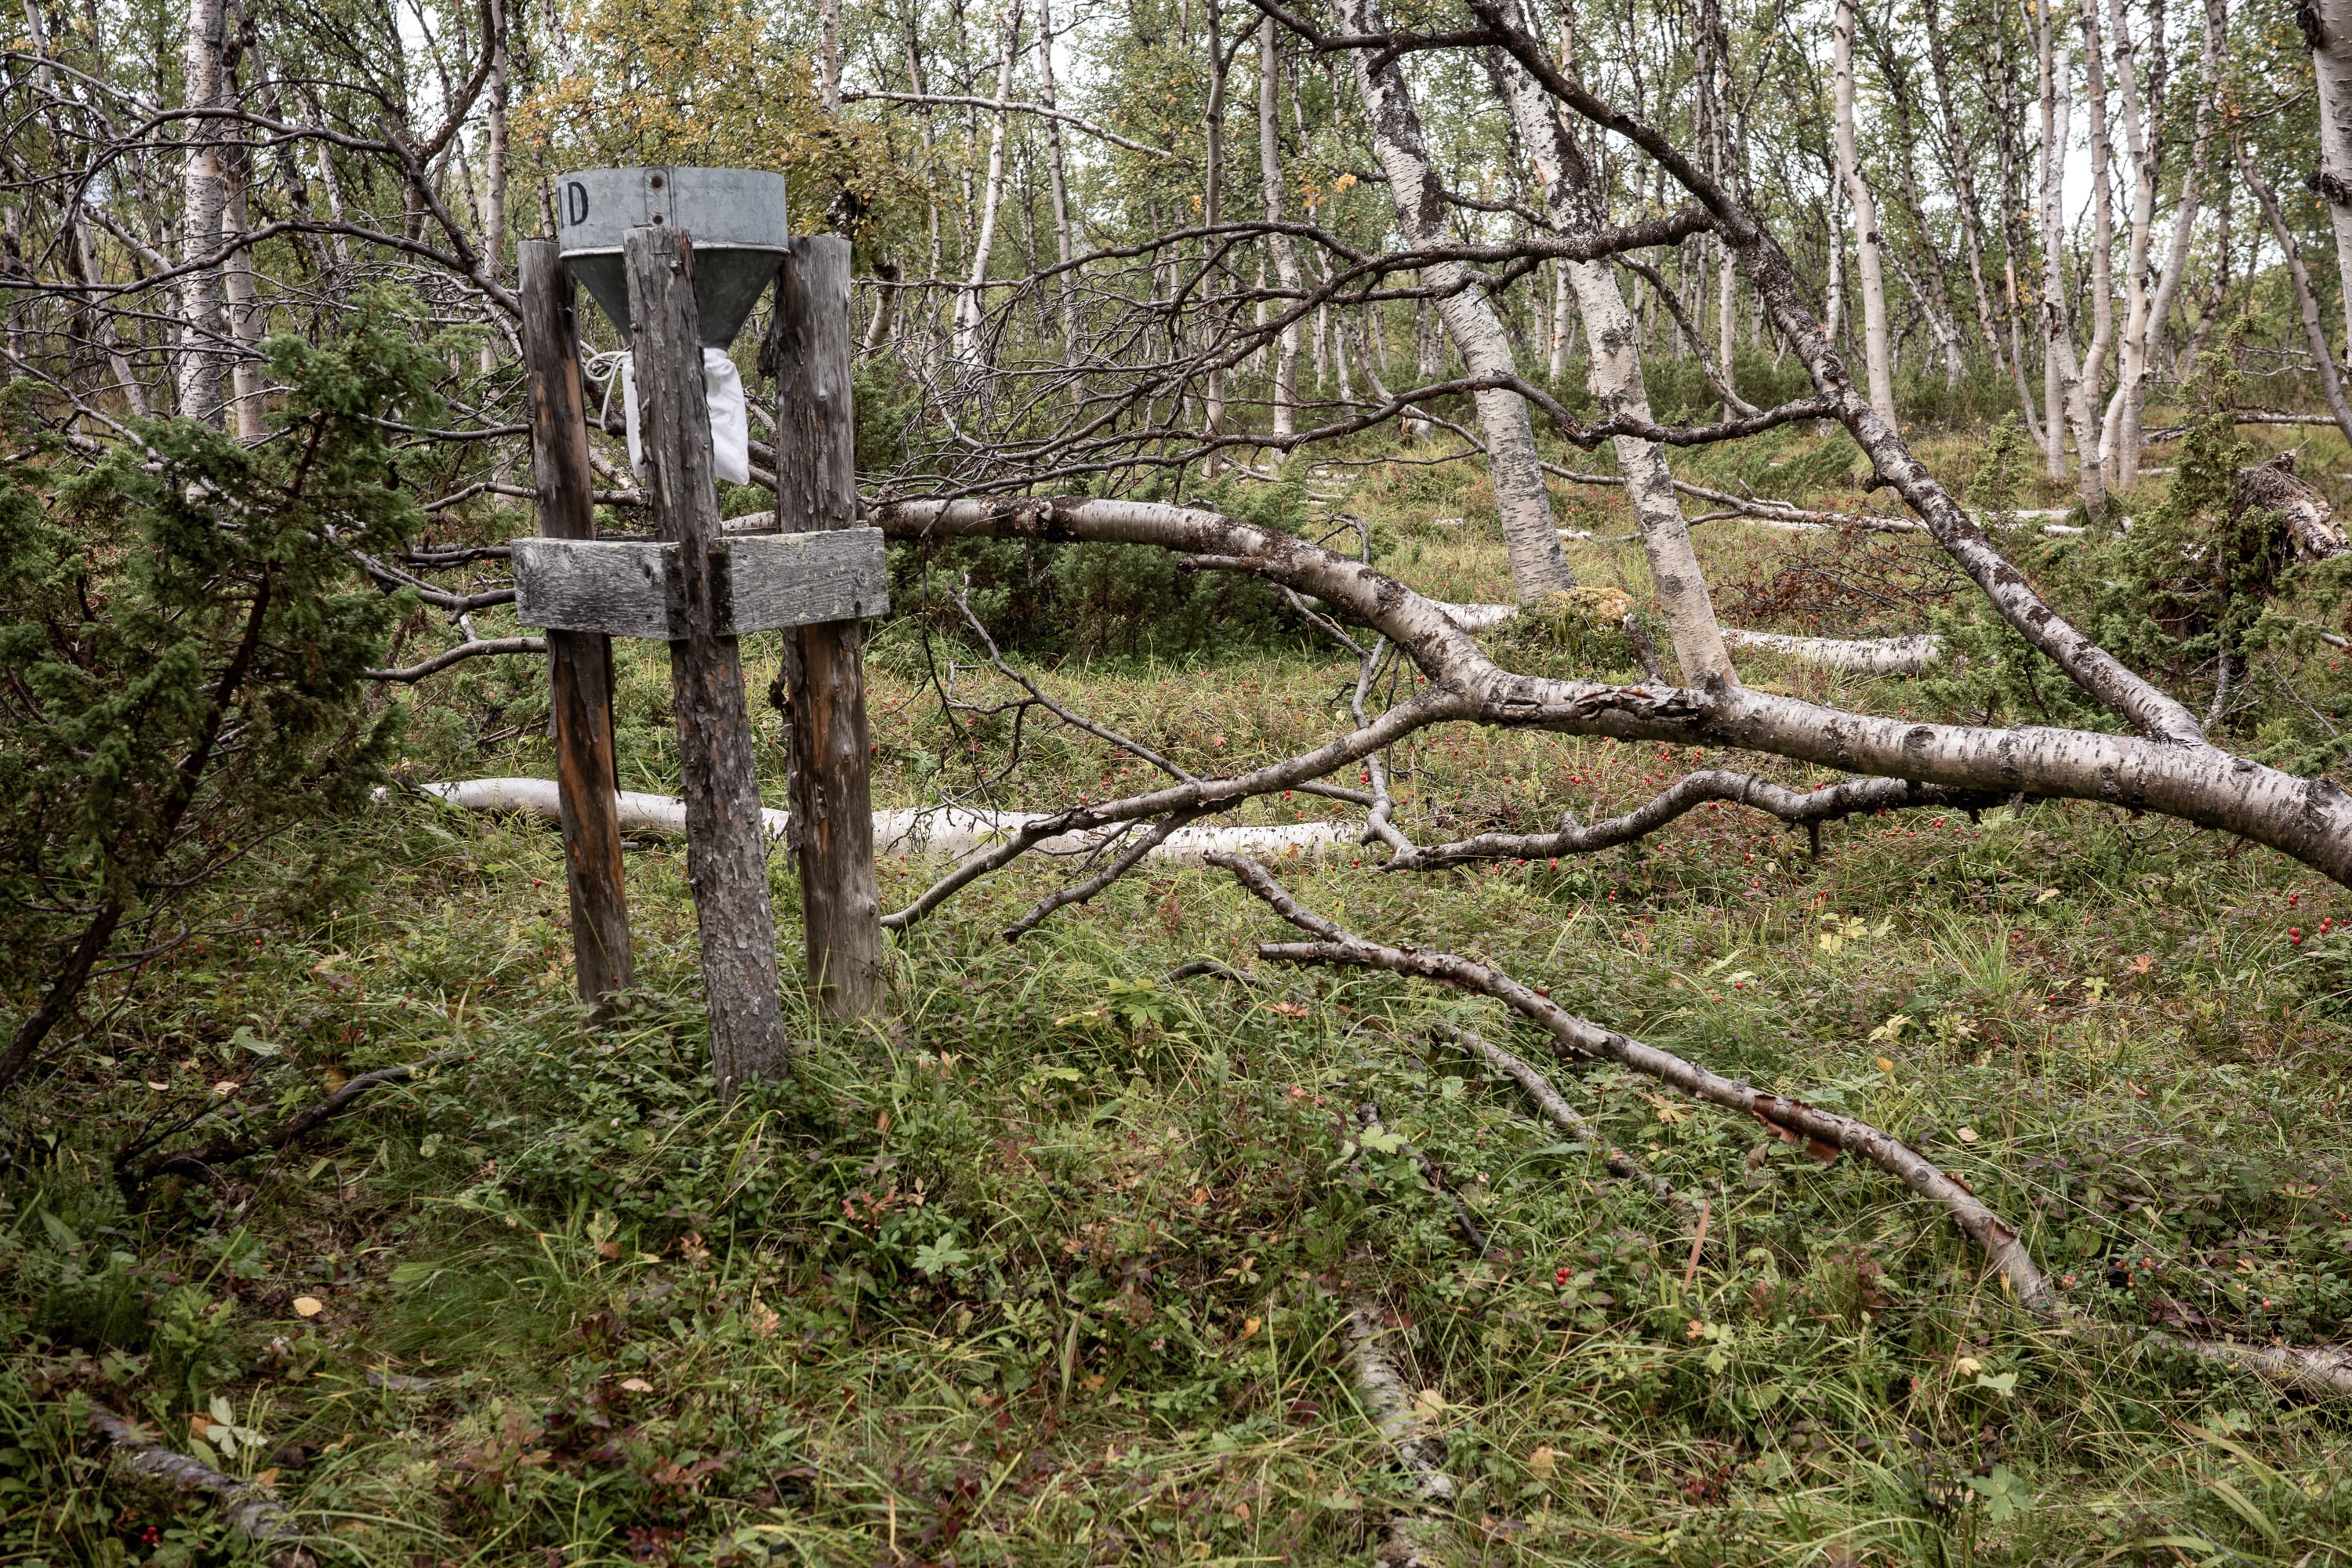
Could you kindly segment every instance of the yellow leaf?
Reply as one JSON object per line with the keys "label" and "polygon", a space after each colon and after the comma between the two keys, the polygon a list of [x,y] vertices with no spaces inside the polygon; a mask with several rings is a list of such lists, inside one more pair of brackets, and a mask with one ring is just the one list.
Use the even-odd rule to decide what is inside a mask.
{"label": "yellow leaf", "polygon": [[1237,1338],[1242,1341],[1245,1341],[1255,1336],[1259,1331],[1262,1325],[1262,1319],[1255,1317],[1246,1318],[1242,1332]]}
{"label": "yellow leaf", "polygon": [[273,1486],[280,1472],[278,1467],[270,1467],[260,1471],[253,1478],[255,1484],[265,1488]]}
{"label": "yellow leaf", "polygon": [[1557,1471],[1557,1454],[1549,1445],[1537,1447],[1530,1455],[1528,1461],[1528,1468],[1532,1474],[1540,1479],[1549,1479],[1554,1477]]}
{"label": "yellow leaf", "polygon": [[1664,1105],[1660,1105],[1655,1108],[1656,1120],[1661,1123],[1675,1124],[1687,1121],[1687,1113],[1675,1107]]}
{"label": "yellow leaf", "polygon": [[297,1315],[306,1319],[317,1316],[324,1310],[324,1302],[315,1296],[304,1295],[294,1299],[291,1304]]}
{"label": "yellow leaf", "polygon": [[1963,1355],[1956,1359],[1953,1369],[1957,1374],[1963,1377],[1972,1377],[1980,1371],[1981,1363],[1974,1357]]}
{"label": "yellow leaf", "polygon": [[1963,1126],[1958,1130],[1956,1135],[1959,1142],[1965,1144],[1974,1144],[1979,1141],[1979,1134],[1974,1128]]}
{"label": "yellow leaf", "polygon": [[1874,1059],[1874,1065],[1883,1072],[1892,1073],[1895,1069],[1895,1063],[1890,1058],[1883,1056]]}
{"label": "yellow leaf", "polygon": [[2034,901],[2037,905],[2045,903],[2061,896],[2062,889],[2053,887],[2045,889],[2038,895]]}
{"label": "yellow leaf", "polygon": [[646,1379],[633,1376],[623,1381],[619,1385],[622,1390],[632,1393],[649,1394],[654,1392],[653,1386]]}

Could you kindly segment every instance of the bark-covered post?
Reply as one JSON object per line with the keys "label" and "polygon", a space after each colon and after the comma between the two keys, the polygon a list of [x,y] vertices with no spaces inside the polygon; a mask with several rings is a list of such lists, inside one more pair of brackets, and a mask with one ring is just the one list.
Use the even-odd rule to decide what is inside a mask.
{"label": "bark-covered post", "polygon": [[[862,1016],[873,1010],[881,991],[882,943],[872,832],[869,734],[864,697],[861,623],[848,619],[785,630],[782,676],[791,728],[790,821],[801,877],[807,975],[824,1012],[838,1018]],[[846,530],[857,524],[851,394],[850,242],[836,236],[796,237],[782,272],[776,311],[778,521],[786,532]]]}
{"label": "bark-covered post", "polygon": [[714,597],[713,548],[722,543],[703,375],[690,235],[658,225],[628,228],[624,238],[635,390],[640,400],[646,484],[659,539],[678,548],[671,587],[686,635],[670,644],[691,882],[695,894],[714,1071],[722,1098],[746,1082],[781,1073],[788,1060],[776,966],[774,930],[761,832],[762,822],[738,642]]}
{"label": "bark-covered post", "polygon": [[[612,726],[610,637],[599,632],[549,629],[551,698],[556,727],[558,780],[578,991],[583,1000],[596,1005],[634,982],[634,962],[625,897]],[[593,485],[571,281],[552,241],[526,241],[520,247],[520,288],[538,521],[542,536],[583,540],[594,538]]]}

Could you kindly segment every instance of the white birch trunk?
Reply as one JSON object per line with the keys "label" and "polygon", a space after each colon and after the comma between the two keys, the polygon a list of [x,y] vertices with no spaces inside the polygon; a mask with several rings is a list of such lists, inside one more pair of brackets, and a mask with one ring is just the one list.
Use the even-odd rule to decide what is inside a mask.
{"label": "white birch trunk", "polygon": [[[1620,437],[1613,445],[1685,683],[1711,689],[1738,683],[1662,447],[1654,442]],[[1551,216],[1563,233],[1591,232],[1606,221],[1595,179],[1549,96],[1516,59],[1490,58],[1496,83],[1545,192]],[[1613,271],[1606,262],[1562,262],[1584,321],[1591,367],[1591,388],[1605,417],[1651,418],[1633,323]]]}
{"label": "white birch trunk", "polygon": [[[220,380],[213,346],[221,334],[222,281],[217,268],[203,267],[188,272],[181,282],[182,352],[178,371],[180,415],[216,426],[222,419]],[[214,253],[221,238],[223,197],[218,144],[220,121],[199,118],[186,121],[181,220],[183,264],[192,264]],[[184,102],[190,108],[217,107],[222,91],[225,14],[223,0],[190,0],[184,64]]]}
{"label": "white birch trunk", "polygon": [[[1059,121],[1048,116],[1045,121],[1050,187],[1059,263],[1066,269],[1075,256],[1075,238],[1067,190],[1066,164]],[[1077,280],[1073,271],[1065,269],[1058,277],[1066,364],[1075,366],[1078,353],[1078,321]],[[1055,28],[1050,0],[1041,0],[1041,100],[1048,110],[1056,107],[1053,57]],[[1083,397],[1083,387],[1073,386],[1074,396]]]}
{"label": "white birch trunk", "polygon": [[[1575,586],[1562,553],[1527,405],[1517,393],[1496,389],[1475,395],[1516,595],[1524,604]],[[1355,71],[1375,150],[1387,177],[1406,245],[1423,247],[1445,243],[1444,188],[1426,150],[1420,121],[1402,72],[1393,61],[1374,73],[1370,57],[1355,50]],[[1473,286],[1447,293],[1436,307],[1473,376],[1517,373],[1507,333],[1486,293]],[[1339,0],[1338,10],[1344,26],[1360,33],[1381,26],[1372,0]],[[1422,269],[1424,281],[1443,289],[1465,280],[1468,269],[1457,261]]]}
{"label": "white birch trunk", "polygon": [[[980,363],[984,324],[984,288],[992,258],[1003,195],[1005,172],[1004,150],[1010,111],[1001,109],[994,113],[986,176],[982,196],[982,217],[974,243],[971,270],[958,307],[955,338],[956,357],[961,364],[972,368]],[[1008,0],[1004,12],[1003,55],[995,96],[1001,103],[1011,99],[1021,15],[1021,0]]]}
{"label": "white birch trunk", "polygon": [[2312,55],[2318,103],[2321,151],[2319,190],[2328,204],[2333,226],[2348,342],[2352,342],[2352,0],[2297,0],[2294,15]]}
{"label": "white birch trunk", "polygon": [[2085,505],[2095,515],[2104,504],[2108,460],[2097,412],[2107,357],[2114,348],[2116,329],[2112,265],[2114,226],[2110,141],[2103,39],[2095,0],[2081,0],[2080,16],[2085,70],[2085,94],[2093,195],[2094,236],[2089,259],[2094,332],[2074,393],[2072,410],[2077,431],[2079,489]]}
{"label": "white birch trunk", "polygon": [[1853,41],[1855,20],[1853,0],[1838,0],[1833,24],[1834,137],[1840,173],[1854,214],[1856,231],[1856,281],[1862,299],[1868,396],[1874,411],[1891,426],[1896,424],[1877,212],[1860,163],[1855,126]]}
{"label": "white birch trunk", "polygon": [[[1283,184],[1278,132],[1279,55],[1277,22],[1270,16],[1264,16],[1259,24],[1259,135],[1261,183],[1266,221],[1271,225],[1284,220]],[[1295,321],[1282,331],[1278,338],[1272,424],[1276,436],[1294,434],[1299,337],[1299,327]],[[1273,233],[1268,237],[1279,285],[1287,291],[1301,288],[1301,274],[1290,236]]]}
{"label": "white birch trunk", "polygon": [[[2147,369],[2147,321],[2151,302],[2147,276],[2159,153],[2148,138],[2143,120],[2135,48],[2123,0],[2108,0],[2109,23],[2113,37],[2127,155],[2135,175],[2126,253],[2126,316],[2121,337],[2117,383],[2105,412],[2101,438],[2104,479],[2109,486],[2127,490],[2137,484],[2139,455],[2137,421],[2129,416],[2140,398],[2140,384]],[[2185,181],[2177,223],[2192,228],[2197,200],[2194,165]]]}

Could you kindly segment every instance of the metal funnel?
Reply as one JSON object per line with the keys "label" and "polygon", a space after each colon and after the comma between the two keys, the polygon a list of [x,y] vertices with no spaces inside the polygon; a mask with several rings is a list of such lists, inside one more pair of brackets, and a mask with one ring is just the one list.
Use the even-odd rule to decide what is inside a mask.
{"label": "metal funnel", "polygon": [[655,225],[687,230],[693,237],[695,289],[702,344],[723,349],[730,345],[789,247],[784,177],[751,170],[656,167],[589,171],[560,176],[556,186],[560,255],[617,329],[625,345],[631,336],[622,236],[630,227]]}

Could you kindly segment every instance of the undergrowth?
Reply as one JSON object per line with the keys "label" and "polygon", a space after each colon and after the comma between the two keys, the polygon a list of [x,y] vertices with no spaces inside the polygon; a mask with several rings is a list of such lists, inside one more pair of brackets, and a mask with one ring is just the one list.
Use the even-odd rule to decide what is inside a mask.
{"label": "undergrowth", "polygon": [[[185,948],[110,981],[79,1045],[13,1109],[0,1207],[0,1556],[12,1563],[212,1565],[248,1553],[207,1510],[110,1469],[81,1425],[95,1399],[229,1473],[263,1479],[332,1561],[419,1564],[1360,1562],[1408,1492],[1349,1376],[1345,1317],[1358,1300],[1385,1314],[1461,1491],[1441,1551],[1459,1562],[1684,1563],[2340,1563],[2352,1531],[2344,1412],[2128,1336],[2088,1343],[2023,1319],[1942,1215],[1875,1171],[1808,1152],[1614,1069],[1559,1062],[1494,1005],[1391,978],[1278,970],[1251,956],[1276,924],[1214,871],[1151,867],[1012,947],[994,935],[1060,876],[1028,866],[976,887],[896,944],[889,1007],[854,1027],[817,1020],[787,982],[795,1072],[722,1107],[710,1099],[683,852],[648,843],[628,863],[640,988],[602,1023],[571,1000],[560,845],[550,833],[397,797],[299,847],[368,874],[330,913]],[[1602,857],[1391,879],[1357,849],[1276,869],[1307,903],[1367,934],[1479,955],[1612,1027],[1890,1129],[1974,1186],[2085,1312],[2123,1327],[2307,1343],[2352,1338],[2352,1139],[2346,1114],[2352,900],[2296,866],[2179,825],[2076,804],[1834,825],[1815,858],[1802,836],[1720,805]],[[1094,649],[1042,673],[1055,692],[1197,768],[1294,752],[1341,723],[1353,668],[1277,620],[1263,639]],[[1608,815],[1695,765],[1760,766],[1752,757],[1450,729],[1400,752],[1401,822],[1417,837]],[[1708,525],[1706,563],[1792,630],[1911,630],[1910,608],[1807,596],[1937,583],[1932,557]],[[1002,761],[1003,736],[950,730],[925,700],[943,659],[974,657],[904,597],[870,647],[878,798],[913,805]],[[1389,569],[1446,598],[1502,597],[1476,480],[1398,466],[1318,509],[1296,475],[1285,525],[1312,533],[1334,503],[1367,516]],[[126,1190],[112,1153],[170,1118],[237,1106],[265,1123],[369,1068],[440,1061],[284,1155]],[[484,662],[404,703],[412,777],[545,772],[544,698],[530,668]],[[1709,1207],[1706,1237],[1533,1116],[1519,1091],[1430,1034],[1442,1020],[1514,1043],[1619,1145]],[[674,787],[659,649],[618,657],[624,786]],[[1034,744],[1009,805],[1133,786],[1141,770],[1067,735]],[[1563,515],[1601,524],[1571,555],[1583,582],[1643,595],[1620,500],[1564,489]],[[1749,679],[1885,712],[1937,706],[1929,688],[1757,662]],[[1530,624],[1496,645],[1512,666],[1634,674],[1628,647]],[[1166,976],[1200,957],[1252,972],[1264,986]],[[759,711],[763,787],[782,794],[776,716]],[[771,866],[783,943],[799,942],[791,868]],[[1339,815],[1305,796],[1258,803],[1256,821]],[[2248,721],[2321,734],[2273,692]],[[884,903],[906,903],[927,868],[887,863]],[[229,912],[267,890],[273,865],[216,895]],[[2320,679],[2309,643],[2272,657],[2298,682]],[[1790,435],[1781,463],[1846,472]],[[1979,447],[1954,440],[1930,458],[1973,468]],[[747,644],[756,691],[775,650]]]}

